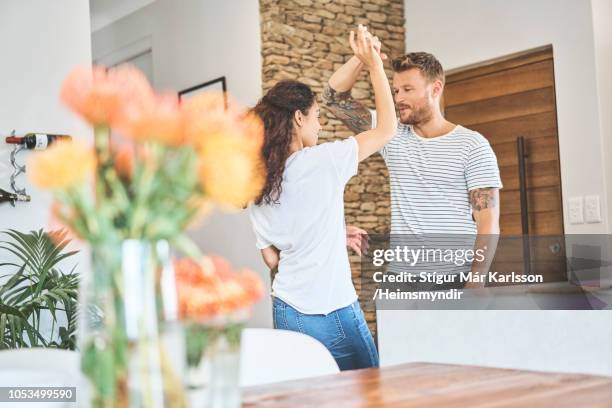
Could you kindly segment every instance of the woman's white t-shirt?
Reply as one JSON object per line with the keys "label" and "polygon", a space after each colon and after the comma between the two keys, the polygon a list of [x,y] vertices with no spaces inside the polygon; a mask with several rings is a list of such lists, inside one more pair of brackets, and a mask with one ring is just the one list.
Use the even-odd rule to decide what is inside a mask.
{"label": "woman's white t-shirt", "polygon": [[249,212],[256,238],[256,245],[260,250],[272,245],[280,250],[280,259],[277,273],[272,286],[272,294],[305,314],[326,314],[351,304],[358,298],[352,282],[350,267],[346,245],[346,229],[344,215],[344,188],[349,179],[358,172],[358,144],[353,136],[344,140],[324,143],[295,152],[287,159],[282,181],[282,190],[277,204],[250,205]]}

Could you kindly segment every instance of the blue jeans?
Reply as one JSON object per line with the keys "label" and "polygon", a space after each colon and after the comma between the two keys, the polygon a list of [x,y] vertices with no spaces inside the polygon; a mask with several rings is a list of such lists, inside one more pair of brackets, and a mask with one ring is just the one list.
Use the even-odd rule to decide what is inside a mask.
{"label": "blue jeans", "polygon": [[341,370],[347,370],[379,366],[379,357],[370,331],[365,320],[363,312],[358,301],[348,306],[334,311],[326,315],[320,314],[303,314],[277,297],[273,297],[273,316],[274,328],[300,332],[311,336],[320,341],[331,353]]}

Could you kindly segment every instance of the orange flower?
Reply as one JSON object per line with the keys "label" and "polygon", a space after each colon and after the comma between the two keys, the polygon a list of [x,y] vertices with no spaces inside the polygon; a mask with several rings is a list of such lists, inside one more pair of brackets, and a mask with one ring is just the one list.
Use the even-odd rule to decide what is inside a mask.
{"label": "orange flower", "polygon": [[186,141],[196,147],[199,154],[199,174],[202,187],[209,197],[222,204],[234,207],[242,207],[259,194],[265,181],[265,168],[262,161],[261,148],[263,141],[263,123],[254,113],[245,115],[244,110],[230,99],[226,110],[223,93],[204,93],[188,99],[182,107],[183,116],[185,121],[185,135]]}
{"label": "orange flower", "polygon": [[37,186],[44,189],[67,189],[85,181],[88,176],[94,171],[96,161],[94,153],[92,149],[84,143],[74,139],[72,142],[64,142],[56,143],[46,150],[32,156],[28,161],[27,167],[30,180]]}
{"label": "orange flower", "polygon": [[249,112],[244,116],[240,122],[240,126],[242,127],[243,133],[245,137],[245,142],[249,144],[249,148],[255,150],[259,152],[263,146],[264,138],[264,126],[262,121],[254,112]]}
{"label": "orange flower", "polygon": [[221,257],[209,257],[206,261],[200,264],[188,259],[183,259],[175,262],[179,303],[179,310],[183,318],[187,319],[202,320],[225,316],[238,311],[245,310],[263,296],[263,285],[257,275],[252,271],[244,270],[239,273],[233,272],[229,263]]}
{"label": "orange flower", "polygon": [[214,269],[215,274],[222,280],[228,280],[234,277],[233,273],[231,269],[231,264],[227,260],[221,257],[213,255],[209,257],[210,260]]}
{"label": "orange flower", "polygon": [[176,276],[178,281],[191,285],[197,286],[200,285],[210,284],[214,276],[212,272],[203,267],[193,260],[189,258],[183,258],[174,262]]}
{"label": "orange flower", "polygon": [[263,168],[256,153],[242,148],[238,141],[220,136],[212,136],[207,139],[205,148],[200,157],[199,174],[202,187],[209,197],[220,203],[231,207],[242,208],[260,193],[265,181]]}
{"label": "orange flower", "polygon": [[57,200],[54,199],[50,207],[50,213],[47,231],[51,231],[47,234],[56,246],[67,239],[71,241],[71,243],[80,244],[81,237],[77,234],[68,226],[64,220],[68,221],[75,216],[73,208],[66,208]]}
{"label": "orange flower", "polygon": [[175,146],[181,145],[184,141],[182,116],[179,107],[178,98],[176,94],[166,94],[149,98],[143,98],[123,105],[118,111],[116,124],[118,129],[127,136],[139,140],[155,140],[168,145]]}
{"label": "orange flower", "polygon": [[239,107],[232,101],[228,102],[228,109],[225,108],[225,98],[223,93],[209,92],[200,94],[186,100],[181,106],[181,111],[184,119],[185,129],[185,137],[186,141],[197,148],[201,148],[201,142],[210,134],[225,134],[237,132],[236,126],[239,113]]}
{"label": "orange flower", "polygon": [[129,180],[132,178],[134,169],[134,156],[133,147],[128,144],[123,144],[116,150],[115,157],[115,169],[120,178],[124,180]]}
{"label": "orange flower", "polygon": [[62,84],[60,93],[61,99],[68,107],[95,126],[106,125],[112,125],[122,104],[140,103],[139,101],[152,97],[153,92],[144,74],[135,67],[128,65],[122,65],[118,67],[107,69],[102,66],[80,66],[71,71]]}
{"label": "orange flower", "polygon": [[254,271],[247,269],[242,269],[239,275],[240,282],[246,293],[246,297],[251,299],[258,300],[263,296],[264,292],[264,287],[262,282],[258,275]]}

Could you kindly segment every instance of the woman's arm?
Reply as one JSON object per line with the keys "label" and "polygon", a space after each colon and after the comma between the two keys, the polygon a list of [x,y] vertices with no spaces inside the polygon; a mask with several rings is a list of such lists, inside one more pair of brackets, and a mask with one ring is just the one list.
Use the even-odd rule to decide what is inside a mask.
{"label": "woman's arm", "polygon": [[389,84],[379,52],[375,49],[372,38],[363,26],[359,25],[356,40],[353,32],[351,32],[350,39],[350,43],[355,55],[369,70],[375,96],[375,101],[377,116],[377,123],[375,128],[361,133],[355,136],[359,146],[359,151],[358,158],[360,162],[373,154],[377,152],[391,140],[397,131],[397,120],[394,103]]}
{"label": "woman's arm", "polygon": [[270,270],[275,269],[278,265],[280,257],[279,255],[279,251],[275,246],[270,246],[261,250],[262,255],[264,262],[270,269]]}

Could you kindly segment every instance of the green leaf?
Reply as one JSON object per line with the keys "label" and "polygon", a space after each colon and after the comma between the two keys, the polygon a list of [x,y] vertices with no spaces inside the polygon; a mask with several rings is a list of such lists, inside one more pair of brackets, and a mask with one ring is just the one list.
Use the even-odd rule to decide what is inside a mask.
{"label": "green leaf", "polygon": [[14,288],[14,287],[22,277],[25,269],[25,265],[19,269],[14,275],[13,277],[9,279],[7,283],[0,288],[0,297],[8,290]]}
{"label": "green leaf", "polygon": [[4,349],[6,344],[7,345],[5,337],[7,326],[6,328],[7,319],[7,315],[3,313],[1,314],[0,315],[0,349]]}
{"label": "green leaf", "polygon": [[[24,233],[14,230],[3,231],[3,234],[10,239],[0,242],[0,252],[5,251],[19,258],[24,263],[20,265],[5,263],[0,265],[4,267],[10,266],[16,268],[15,273],[0,288],[0,347],[54,346],[74,349],[75,344],[76,306],[79,279],[77,275],[72,275],[76,267],[71,268],[70,274],[64,274],[57,267],[58,263],[74,255],[77,251],[63,252],[69,242],[65,231],[54,232],[57,245],[43,229]],[[65,310],[68,321],[67,325],[58,328],[69,334],[61,339],[61,343],[45,339],[39,331],[41,311],[50,311],[54,321],[54,326],[57,321],[57,311]]]}
{"label": "green leaf", "polygon": [[0,311],[4,314],[20,317],[20,318],[25,319],[25,317],[22,312],[18,309],[4,304],[0,303]]}

